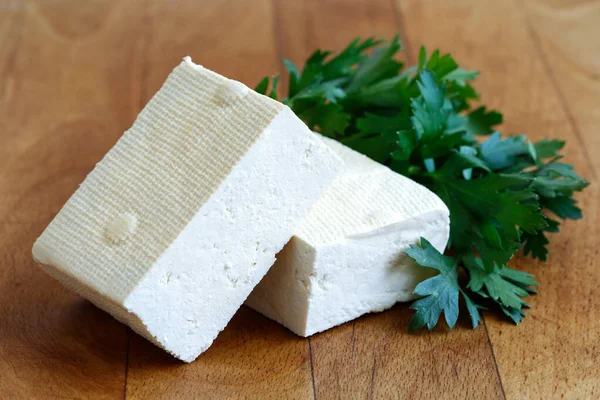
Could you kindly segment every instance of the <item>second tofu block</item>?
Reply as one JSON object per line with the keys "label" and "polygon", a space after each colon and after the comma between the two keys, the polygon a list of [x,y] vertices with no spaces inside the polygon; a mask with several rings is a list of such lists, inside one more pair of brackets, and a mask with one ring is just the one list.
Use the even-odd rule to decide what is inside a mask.
{"label": "second tofu block", "polygon": [[278,261],[251,294],[246,304],[301,336],[308,336],[353,319],[363,314],[385,310],[399,301],[414,299],[413,290],[418,283],[431,275],[433,270],[417,266],[404,252],[410,244],[417,243],[420,237],[425,237],[440,251],[444,251],[449,235],[449,211],[443,202],[429,190],[331,139],[322,138],[344,161],[346,167],[298,228],[293,238],[277,257]]}
{"label": "second tofu block", "polygon": [[342,164],[341,160],[308,129],[286,106],[193,63],[188,57],[172,72],[164,85],[143,110],[133,125],[97,165],[34,244],[33,256],[48,273],[131,327],[140,334],[184,361],[191,361],[207,349],[274,262],[275,256],[290,238],[295,227],[324,192]]}

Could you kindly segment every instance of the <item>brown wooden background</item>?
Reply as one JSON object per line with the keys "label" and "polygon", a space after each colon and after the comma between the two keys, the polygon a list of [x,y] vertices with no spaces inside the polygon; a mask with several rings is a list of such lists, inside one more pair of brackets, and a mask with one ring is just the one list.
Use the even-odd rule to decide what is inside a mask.
{"label": "brown wooden background", "polygon": [[[0,399],[241,398],[264,399],[347,398],[600,398],[600,214],[598,180],[600,161],[600,1],[566,0],[408,0],[244,1],[56,0],[22,1],[0,0]],[[31,244],[98,160],[113,144],[183,56],[191,55],[195,61],[253,86],[263,75],[279,72],[281,56],[300,62],[317,47],[338,49],[358,35],[391,36],[399,30],[409,62],[414,62],[421,43],[453,53],[463,65],[483,72],[477,84],[486,103],[505,112],[504,132],[526,132],[533,138],[554,137],[567,139],[566,157],[592,184],[581,197],[585,220],[566,223],[561,233],[553,236],[548,264],[518,258],[513,265],[534,272],[540,283],[540,293],[529,301],[534,307],[518,328],[495,316],[486,314],[483,325],[472,332],[464,320],[456,330],[409,335],[405,332],[411,313],[404,304],[380,314],[365,317],[305,340],[243,307],[209,350],[190,366],[180,363],[46,276],[31,260]]]}

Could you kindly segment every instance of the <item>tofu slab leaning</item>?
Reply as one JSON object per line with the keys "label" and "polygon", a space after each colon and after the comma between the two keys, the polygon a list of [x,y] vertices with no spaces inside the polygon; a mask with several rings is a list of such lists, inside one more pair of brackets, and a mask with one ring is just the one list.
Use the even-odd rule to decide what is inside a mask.
{"label": "tofu slab leaning", "polygon": [[418,266],[403,253],[410,244],[416,243],[423,236],[442,252],[449,238],[449,210],[435,194],[413,181],[331,139],[323,138],[324,142],[344,160],[346,167],[296,230],[294,236],[279,255],[276,263],[248,298],[246,304],[301,336],[308,336],[356,318],[365,313],[383,311],[398,302],[414,299],[413,290],[419,282],[430,276],[432,270]]}
{"label": "tofu slab leaning", "polygon": [[46,272],[108,312],[146,338],[186,362],[192,361],[210,345],[274,262],[275,256],[290,238],[296,226],[322,195],[342,165],[341,160],[284,105],[200,66],[185,58],[138,116],[134,124],[96,166],[33,245],[33,256]]}

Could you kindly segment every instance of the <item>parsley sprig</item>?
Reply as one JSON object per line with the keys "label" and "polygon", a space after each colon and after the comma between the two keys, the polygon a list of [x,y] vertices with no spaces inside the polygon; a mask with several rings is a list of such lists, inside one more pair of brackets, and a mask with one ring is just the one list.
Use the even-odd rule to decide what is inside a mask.
{"label": "parsley sprig", "polygon": [[480,97],[472,84],[479,73],[461,68],[450,55],[421,48],[417,66],[407,67],[395,58],[401,48],[397,35],[389,42],[374,39],[354,40],[340,53],[318,50],[309,58],[301,71],[290,60],[283,60],[289,75],[289,94],[280,100],[277,95],[278,76],[262,79],[256,90],[288,105],[309,127],[335,139],[429,188],[443,200],[450,210],[451,232],[446,255],[441,254],[422,237],[420,246],[413,245],[406,253],[423,267],[437,269],[439,274],[420,283],[414,293],[422,297],[410,305],[416,312],[411,319],[409,329],[434,328],[443,311],[447,325],[453,328],[459,316],[459,298],[463,299],[474,328],[480,321],[479,308],[496,308],[517,324],[525,317],[526,298],[537,284],[531,274],[508,268],[507,263],[521,247],[526,254],[545,261],[547,257],[548,232],[558,232],[561,219],[578,219],[583,217],[572,196],[589,184],[575,173],[572,166],[561,162],[560,151],[565,143],[559,140],[530,141],[523,135],[504,136],[495,129],[502,121],[502,114],[482,106],[473,108],[471,103]]}

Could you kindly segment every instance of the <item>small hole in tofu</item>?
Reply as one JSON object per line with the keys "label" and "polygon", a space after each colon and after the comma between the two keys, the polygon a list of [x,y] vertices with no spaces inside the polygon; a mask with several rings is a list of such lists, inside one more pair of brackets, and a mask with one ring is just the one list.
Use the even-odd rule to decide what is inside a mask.
{"label": "small hole in tofu", "polygon": [[243,84],[232,80],[228,80],[228,81],[221,85],[217,94],[216,100],[219,105],[224,107],[229,105],[241,97],[245,95],[249,92],[249,88]]}
{"label": "small hole in tofu", "polygon": [[132,235],[135,231],[137,227],[138,223],[137,217],[130,213],[122,213],[111,220],[106,229],[106,234],[109,239],[114,243],[119,243],[124,241]]}
{"label": "small hole in tofu", "polygon": [[308,148],[305,151],[305,155],[306,159],[307,157],[308,159],[312,152],[312,147],[313,147],[312,143],[310,143]]}
{"label": "small hole in tofu", "polygon": [[239,280],[239,277],[237,276],[229,270],[228,271],[226,274],[226,277],[232,286],[232,287],[236,287]]}

